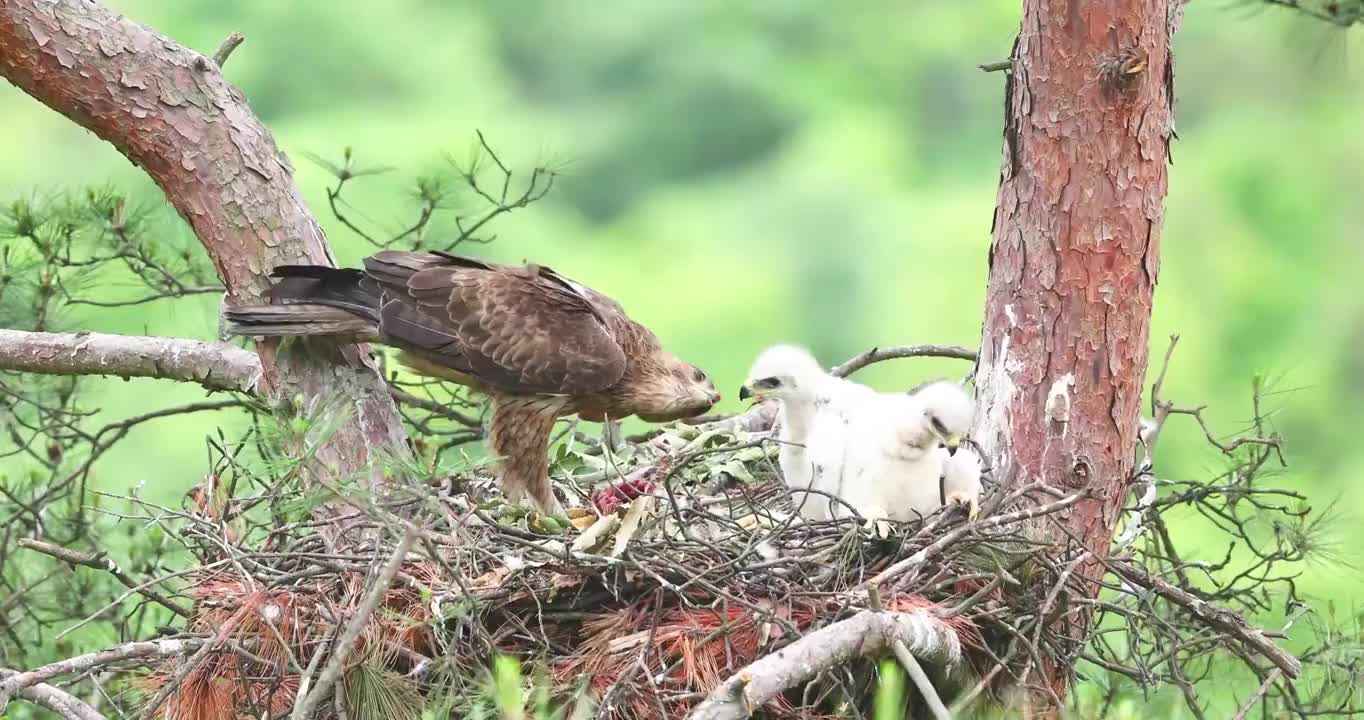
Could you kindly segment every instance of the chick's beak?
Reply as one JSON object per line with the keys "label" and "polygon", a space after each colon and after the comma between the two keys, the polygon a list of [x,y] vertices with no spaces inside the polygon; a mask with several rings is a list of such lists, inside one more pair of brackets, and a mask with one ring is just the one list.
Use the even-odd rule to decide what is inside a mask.
{"label": "chick's beak", "polygon": [[753,396],[752,392],[748,385],[742,385],[738,392],[738,396],[739,400],[746,400]]}
{"label": "chick's beak", "polygon": [[944,445],[948,448],[949,456],[953,456],[960,446],[961,440],[960,436],[954,435],[943,438]]}

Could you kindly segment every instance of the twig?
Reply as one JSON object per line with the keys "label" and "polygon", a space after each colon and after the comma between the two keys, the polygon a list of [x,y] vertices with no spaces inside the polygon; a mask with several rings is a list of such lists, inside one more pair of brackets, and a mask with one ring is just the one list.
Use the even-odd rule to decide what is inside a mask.
{"label": "twig", "polygon": [[1195,408],[1170,407],[1169,412],[1173,414],[1180,414],[1193,416],[1203,431],[1208,442],[1227,456],[1232,456],[1235,451],[1245,445],[1258,445],[1272,448],[1275,452],[1281,465],[1286,468],[1287,464],[1282,452],[1282,443],[1278,437],[1252,437],[1246,436],[1238,437],[1227,444],[1218,440],[1206,423],[1202,413],[1206,406],[1200,406]]}
{"label": "twig", "polygon": [[1240,708],[1232,720],[1243,720],[1248,714],[1251,709],[1262,699],[1269,689],[1282,676],[1282,671],[1276,667],[1269,672],[1264,680],[1257,690]]}
{"label": "twig", "polygon": [[867,586],[883,583],[924,562],[972,531],[1009,524],[1060,511],[1073,505],[1086,497],[1089,492],[1082,490],[1055,502],[1022,510],[977,520],[954,529],[943,535],[936,541],[911,556],[893,564],[866,582]]}
{"label": "twig", "polygon": [[[65,691],[45,683],[39,683],[19,691],[17,696],[43,706],[62,716],[66,720],[107,720],[95,708]],[[0,680],[19,675],[16,671],[0,668]]]}
{"label": "twig", "polygon": [[339,679],[346,669],[346,661],[370,617],[380,604],[389,586],[400,569],[418,536],[417,532],[408,527],[396,549],[368,591],[361,604],[350,618],[315,686],[294,710],[291,720],[301,720],[312,717],[314,711],[334,683]]}
{"label": "twig", "polygon": [[134,642],[95,652],[77,656],[53,663],[31,671],[17,673],[0,683],[0,713],[4,710],[11,698],[20,691],[64,674],[83,673],[123,660],[178,656],[198,649],[204,643],[196,639],[166,639],[164,640]]}
{"label": "twig", "polygon": [[214,54],[212,58],[217,66],[223,67],[233,52],[244,42],[245,38],[243,34],[239,32],[232,32],[223,42]]}
{"label": "twig", "polygon": [[1179,334],[1172,334],[1170,337],[1170,342],[1164,355],[1160,372],[1152,385],[1151,394],[1152,413],[1155,414],[1159,412],[1162,402],[1161,393],[1173,353],[1180,338]]}
{"label": "twig", "polygon": [[903,641],[896,639],[890,643],[894,654],[905,669],[918,689],[922,698],[932,713],[936,720],[951,720],[951,715],[939,696],[923,669]]}
{"label": "twig", "polygon": [[221,627],[211,641],[205,642],[194,654],[190,656],[162,686],[155,696],[144,707],[138,720],[151,720],[156,717],[161,706],[172,693],[176,692],[187,677],[214,652],[216,648],[223,644],[232,631],[240,624],[240,615]]}
{"label": "twig", "polygon": [[1237,639],[1267,659],[1290,678],[1297,678],[1301,670],[1301,662],[1274,643],[1261,632],[1249,626],[1242,617],[1230,611],[1211,604],[1149,573],[1145,569],[1128,562],[1109,562],[1110,568],[1125,580],[1153,591],[1189,612],[1210,626]]}
{"label": "twig", "polygon": [[141,587],[103,552],[91,554],[80,553],[44,542],[27,538],[19,540],[18,546],[45,554],[67,563],[102,570],[111,574],[126,587],[136,590],[145,596],[182,617],[189,617],[189,612],[177,603],[158,592],[149,588]]}
{"label": "twig", "polygon": [[390,385],[390,393],[395,401],[404,405],[409,405],[469,427],[481,427],[482,423],[480,418],[460,412],[449,405],[419,397],[400,388]]}
{"label": "twig", "polygon": [[209,571],[223,566],[229,563],[229,560],[221,560],[197,567],[171,573],[145,582],[128,590],[112,601],[73,625],[68,627],[54,637],[54,640],[58,640],[70,633],[90,623],[134,594],[154,585],[162,583],[174,578]]}
{"label": "twig", "polygon": [[987,72],[1010,71],[1012,68],[1013,62],[1011,58],[1010,60],[998,61],[979,64],[978,68],[983,71]]}
{"label": "twig", "polygon": [[959,346],[931,345],[909,345],[884,348],[874,347],[831,369],[829,374],[839,377],[845,377],[871,364],[892,359],[919,357],[942,357],[974,361],[977,355],[975,351]]}

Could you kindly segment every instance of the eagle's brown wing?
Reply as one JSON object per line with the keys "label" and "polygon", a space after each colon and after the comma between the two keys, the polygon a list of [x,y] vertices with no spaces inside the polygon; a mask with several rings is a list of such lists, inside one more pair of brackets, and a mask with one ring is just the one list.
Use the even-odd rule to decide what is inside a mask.
{"label": "eagle's brown wing", "polygon": [[378,325],[384,341],[418,355],[424,360],[463,372],[493,389],[520,394],[590,394],[614,385],[624,374],[626,358],[610,322],[619,307],[592,301],[594,294],[546,268],[500,266],[454,255],[384,251],[364,260],[366,276],[382,286]]}

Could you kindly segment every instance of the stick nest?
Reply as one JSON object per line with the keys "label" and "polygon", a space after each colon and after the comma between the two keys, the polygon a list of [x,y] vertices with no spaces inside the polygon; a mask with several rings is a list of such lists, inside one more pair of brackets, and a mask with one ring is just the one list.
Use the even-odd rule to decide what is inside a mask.
{"label": "stick nest", "polygon": [[[506,654],[540,670],[546,694],[580,711],[615,718],[678,718],[738,670],[798,638],[867,608],[918,615],[949,638],[930,655],[939,678],[953,678],[961,691],[1007,650],[1020,622],[1043,602],[1026,579],[1049,568],[1027,537],[1025,522],[1036,517],[993,501],[971,526],[955,507],[880,535],[856,519],[809,523],[794,514],[787,489],[773,474],[773,449],[732,423],[708,430],[683,426],[640,438],[611,453],[581,438],[559,446],[555,471],[582,500],[567,518],[548,518],[496,500],[489,480],[474,474],[444,478],[386,498],[350,499],[354,511],[338,511],[331,536],[275,528],[260,551],[242,551],[240,522],[199,514],[205,570],[193,585],[194,608],[186,630],[216,645],[188,671],[184,659],[169,661],[145,683],[162,717],[181,720],[287,713],[334,644],[341,625],[363,608],[363,597],[406,529],[418,539],[363,627],[329,713],[373,717],[376,706],[407,717],[400,699],[438,692],[469,713],[496,681],[486,671],[494,657]],[[874,664],[838,668],[760,708],[769,718],[832,716],[870,696]],[[1003,499],[1012,505],[1047,495],[1036,487]]]}

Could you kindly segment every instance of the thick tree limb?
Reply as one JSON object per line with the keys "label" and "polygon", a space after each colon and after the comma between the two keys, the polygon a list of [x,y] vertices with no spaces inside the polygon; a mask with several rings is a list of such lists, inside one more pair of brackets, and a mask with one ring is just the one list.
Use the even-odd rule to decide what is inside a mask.
{"label": "thick tree limb", "polygon": [[[290,164],[243,98],[209,59],[90,0],[3,0],[0,4],[0,76],[113,145],[151,176],[195,233],[212,260],[226,288],[228,303],[261,303],[269,286],[268,271],[280,264],[334,264],[321,230],[296,189]],[[285,353],[269,340],[258,344],[263,390],[289,399],[300,395],[307,401],[333,393],[347,398],[355,411],[311,458],[320,475],[366,469],[372,449],[402,452],[405,445],[400,418],[383,382],[360,345],[294,342]]]}
{"label": "thick tree limb", "polygon": [[84,672],[118,662],[127,660],[179,656],[196,650],[202,645],[202,641],[189,639],[167,639],[154,641],[133,642],[111,648],[66,659],[32,671],[16,673],[0,682],[0,713],[4,710],[10,699],[18,693],[61,675]]}
{"label": "thick tree limb", "polygon": [[[51,710],[67,720],[107,720],[104,716],[91,706],[78,698],[56,687],[44,683],[40,683],[23,689],[17,693],[18,697],[43,706]],[[20,674],[16,671],[0,668],[0,681]]]}
{"label": "thick tree limb", "polygon": [[786,691],[810,680],[819,674],[860,657],[879,655],[889,650],[894,642],[899,641],[915,656],[939,664],[953,664],[959,660],[961,651],[959,639],[950,626],[926,612],[896,613],[867,610],[806,635],[780,650],[757,660],[721,684],[688,715],[689,720],[724,720],[748,718],[754,710]]}
{"label": "thick tree limb", "polygon": [[254,353],[223,343],[210,343],[186,339],[92,333],[45,333],[0,329],[0,370],[46,374],[160,378],[200,384],[209,389],[254,392],[263,374],[259,359]]}

